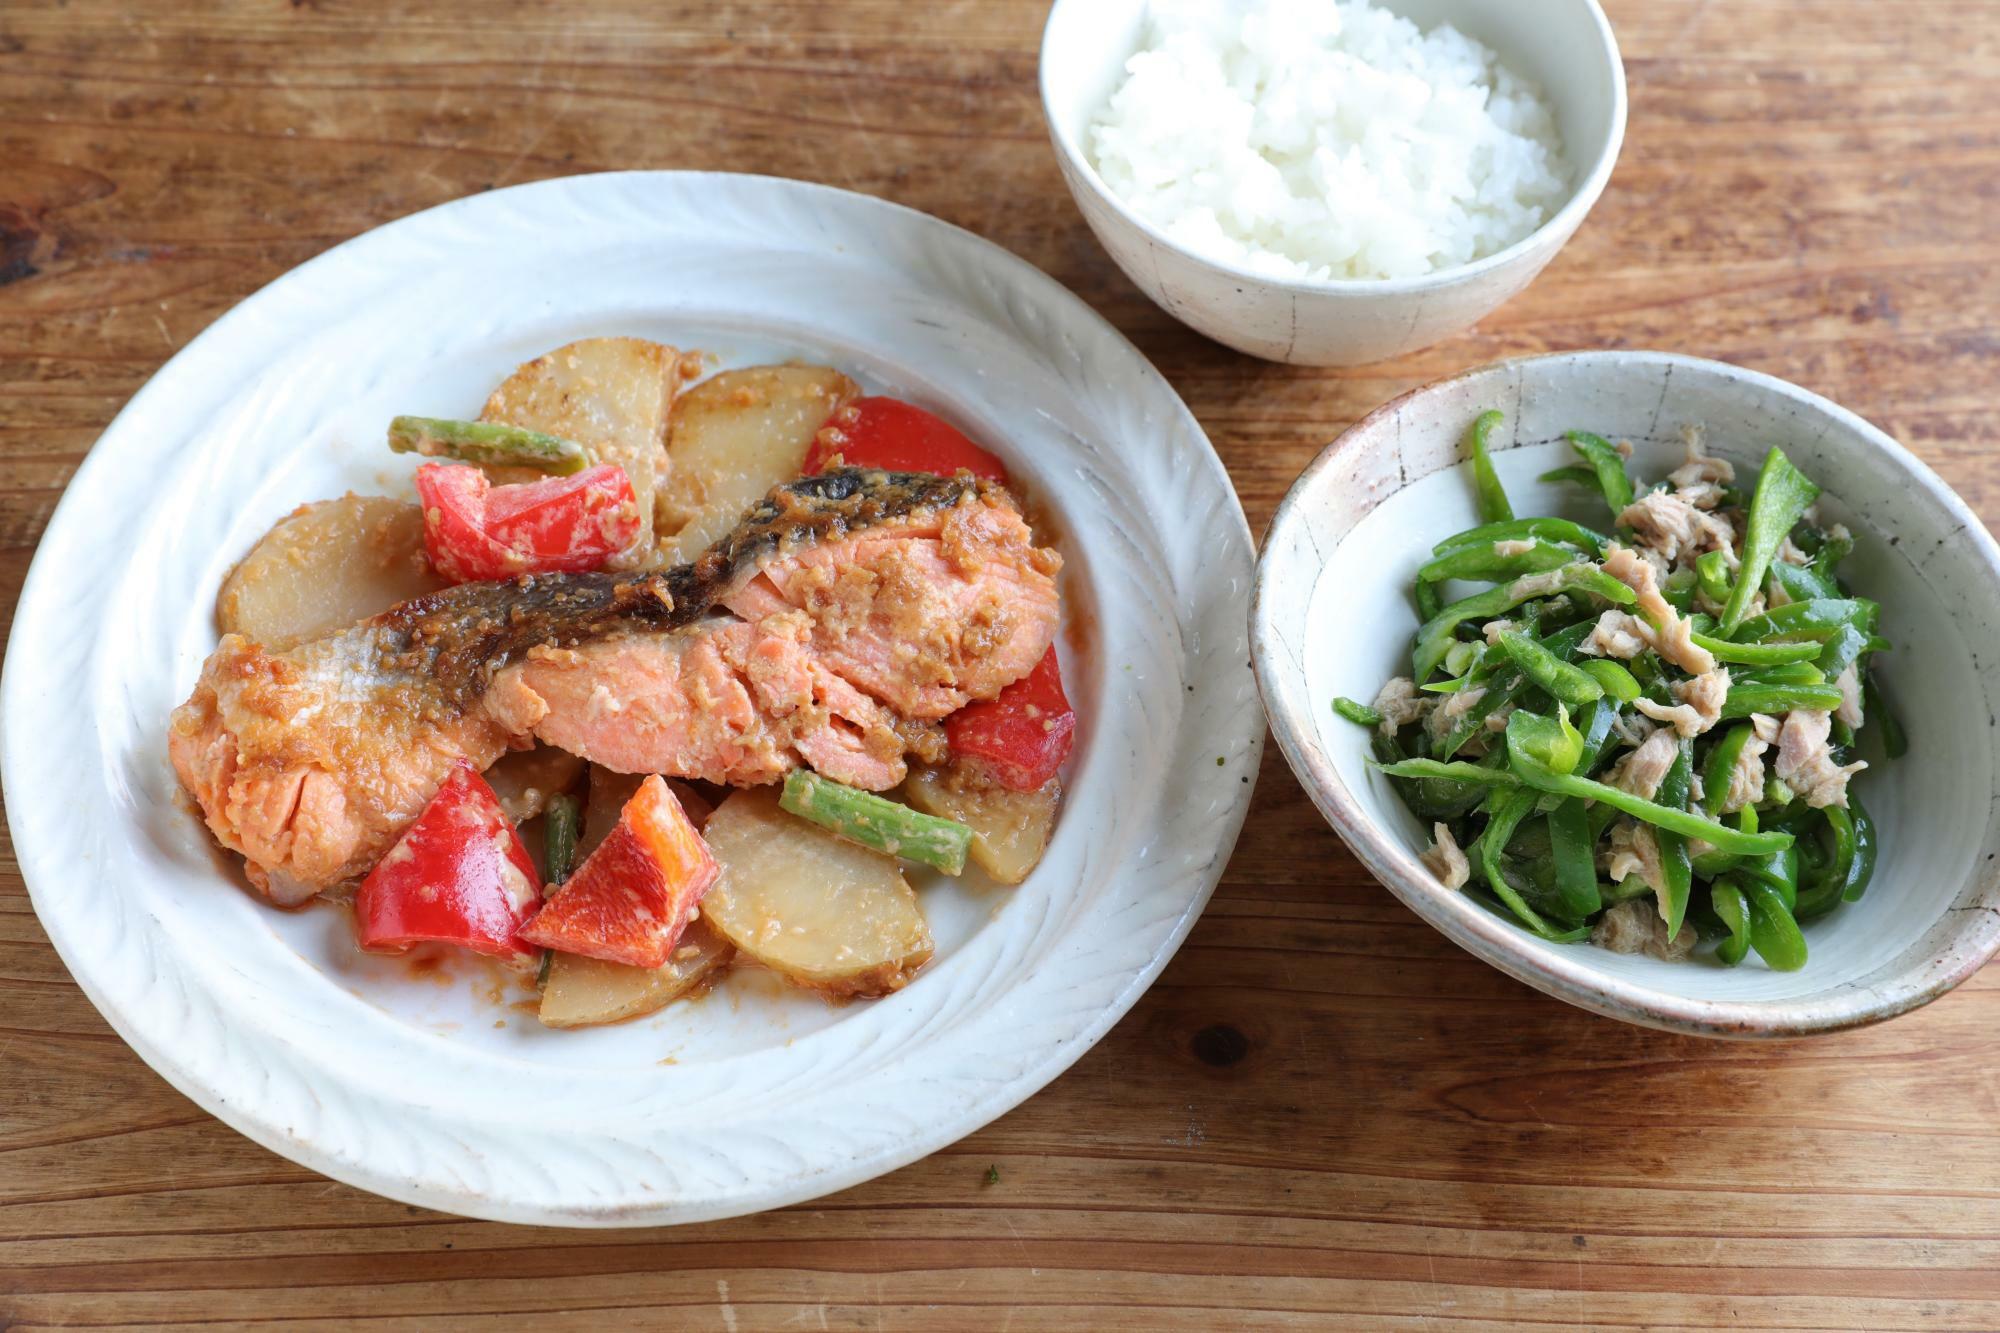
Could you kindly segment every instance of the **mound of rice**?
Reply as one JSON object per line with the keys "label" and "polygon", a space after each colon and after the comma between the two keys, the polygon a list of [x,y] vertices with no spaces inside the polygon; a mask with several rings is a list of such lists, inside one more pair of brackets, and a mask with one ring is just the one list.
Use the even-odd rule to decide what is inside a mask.
{"label": "mound of rice", "polygon": [[1146,42],[1089,134],[1094,164],[1112,191],[1178,243],[1218,261],[1283,279],[1370,279],[1419,275],[1484,258],[1528,236],[1567,199],[1570,182],[1552,112],[1537,87],[1502,67],[1493,51],[1445,24],[1427,32],[1365,0],[1154,0]]}

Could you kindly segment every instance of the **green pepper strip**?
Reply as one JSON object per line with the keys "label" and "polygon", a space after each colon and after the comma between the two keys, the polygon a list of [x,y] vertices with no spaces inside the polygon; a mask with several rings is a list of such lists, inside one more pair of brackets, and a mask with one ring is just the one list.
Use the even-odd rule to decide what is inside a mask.
{"label": "green pepper strip", "polygon": [[1370,761],[1372,766],[1389,777],[1408,779],[1436,779],[1501,787],[1519,787],[1522,781],[1509,770],[1493,768],[1465,761],[1442,762],[1423,758],[1411,758],[1390,763]]}
{"label": "green pepper strip", "polygon": [[1831,685],[1810,685],[1788,686],[1733,683],[1720,711],[1720,718],[1725,720],[1745,717],[1759,713],[1778,715],[1796,708],[1811,710],[1830,710],[1839,706],[1843,696],[1838,688]]}
{"label": "green pepper strip", "polygon": [[1826,867],[1812,878],[1796,895],[1793,914],[1801,921],[1829,912],[1840,903],[1857,860],[1855,824],[1848,811],[1836,806],[1821,811],[1834,841],[1833,855]]}
{"label": "green pepper strip", "polygon": [[1884,745],[1885,754],[1890,759],[1899,759],[1908,752],[1907,736],[1898,715],[1893,711],[1872,670],[1867,673],[1863,683],[1863,698],[1866,715],[1875,721]]}
{"label": "green pepper strip", "polygon": [[1725,879],[1710,885],[1711,906],[1730,932],[1730,937],[1719,944],[1716,953],[1718,961],[1731,966],[1739,964],[1747,954],[1750,944],[1750,909],[1747,896],[1740,888]]}
{"label": "green pepper strip", "polygon": [[1818,686],[1826,683],[1826,677],[1813,662],[1792,662],[1762,667],[1751,667],[1732,674],[1732,681],[1747,686],[1779,687]]}
{"label": "green pepper strip", "polygon": [[1827,580],[1832,582],[1837,566],[1854,550],[1854,542],[1851,534],[1845,537],[1827,537],[1813,561],[1813,570]]}
{"label": "green pepper strip", "polygon": [[1574,522],[1558,518],[1537,517],[1482,524],[1454,535],[1434,546],[1432,555],[1442,555],[1454,550],[1486,546],[1498,541],[1535,539],[1574,546],[1587,551],[1594,556],[1601,556],[1609,541],[1604,535]]}
{"label": "green pepper strip", "polygon": [[1570,431],[1567,436],[1575,449],[1593,470],[1600,489],[1615,518],[1634,502],[1633,486],[1625,469],[1624,459],[1614,446],[1600,436],[1585,431]]}
{"label": "green pepper strip", "polygon": [[1794,837],[1787,832],[1745,833],[1686,810],[1676,810],[1601,782],[1553,771],[1515,744],[1513,721],[1525,715],[1520,710],[1511,716],[1508,735],[1510,767],[1526,784],[1539,790],[1601,802],[1653,826],[1707,841],[1719,851],[1755,857],[1790,846]]}
{"label": "green pepper strip", "polygon": [[1719,662],[1735,665],[1779,665],[1796,662],[1810,661],[1819,656],[1822,650],[1820,645],[1814,642],[1741,643],[1717,638],[1697,631],[1690,634],[1692,642],[1707,651]]}
{"label": "green pepper strip", "polygon": [[1639,683],[1628,669],[1616,661],[1604,658],[1590,658],[1578,664],[1579,668],[1593,677],[1607,695],[1622,704],[1636,700],[1642,692]]}
{"label": "green pepper strip", "polygon": [[1493,467],[1488,451],[1489,436],[1504,418],[1499,410],[1488,410],[1475,419],[1470,432],[1470,438],[1477,504],[1482,523],[1510,522],[1514,517],[1513,509]]}
{"label": "green pepper strip", "polygon": [[1776,583],[1792,601],[1839,599],[1843,595],[1832,579],[1821,574],[1812,566],[1800,566],[1782,562],[1774,562],[1769,569],[1767,577]]}
{"label": "green pepper strip", "polygon": [[1738,579],[1721,622],[1725,635],[1733,631],[1746,619],[1750,601],[1761,587],[1776,551],[1807,508],[1818,498],[1821,489],[1789,462],[1781,449],[1774,447],[1767,453],[1749,509]]}
{"label": "green pepper strip", "polygon": [[1582,669],[1560,659],[1546,648],[1518,631],[1510,630],[1499,634],[1495,642],[1507,654],[1527,677],[1560,703],[1580,708],[1604,696],[1604,688],[1593,676]]}
{"label": "green pepper strip", "polygon": [[1505,878],[1501,871],[1500,854],[1520,823],[1533,809],[1537,799],[1533,791],[1515,790],[1501,798],[1476,844],[1480,866],[1493,893],[1535,934],[1551,941],[1576,938],[1574,932],[1555,929],[1529,905]]}
{"label": "green pepper strip", "polygon": [[[1660,905],[1669,940],[1678,935],[1684,921],[1692,889],[1692,869],[1687,836],[1662,828],[1655,831],[1655,840],[1660,852],[1662,883]],[[1685,812],[1688,806],[1692,777],[1692,739],[1684,738],[1678,742],[1676,758],[1663,778],[1656,794],[1662,806]]]}
{"label": "green pepper strip", "polygon": [[1857,901],[1862,897],[1871,881],[1876,866],[1878,846],[1875,825],[1856,795],[1849,792],[1847,814],[1851,823],[1855,854],[1842,895],[1844,901]]}
{"label": "green pepper strip", "polygon": [[1703,807],[1711,817],[1718,817],[1726,800],[1730,774],[1736,766],[1746,744],[1754,734],[1754,728],[1747,722],[1727,730],[1711,747],[1703,773]]}
{"label": "green pepper strip", "polygon": [[1487,693],[1461,716],[1455,728],[1444,737],[1432,743],[1432,757],[1448,761],[1469,741],[1485,728],[1485,720],[1507,704],[1514,702],[1529,688],[1529,682],[1516,672],[1487,685]]}
{"label": "green pepper strip", "polygon": [[1730,882],[1737,884],[1747,896],[1750,910],[1750,937],[1752,946],[1770,967],[1779,971],[1794,971],[1803,967],[1807,959],[1807,945],[1796,921],[1776,888],[1762,881],[1734,879]]}
{"label": "green pepper strip", "polygon": [[1695,565],[1699,586],[1710,601],[1716,604],[1726,604],[1730,594],[1730,585],[1727,573],[1728,552],[1716,550],[1705,553],[1696,559]]}
{"label": "green pepper strip", "polygon": [[1442,596],[1434,584],[1418,581],[1415,585],[1414,592],[1415,608],[1420,621],[1427,621],[1437,615],[1442,608]]}
{"label": "green pepper strip", "polygon": [[1797,902],[1800,873],[1799,847],[1796,843],[1790,847],[1761,858],[1744,858],[1735,869],[1735,873],[1769,885],[1778,891],[1788,911],[1794,910]]}
{"label": "green pepper strip", "polygon": [[1577,560],[1579,554],[1575,550],[1530,537],[1534,545],[1527,551],[1509,555],[1496,554],[1495,543],[1455,547],[1420,567],[1416,576],[1420,582],[1438,583],[1448,579],[1501,581],[1558,568]]}
{"label": "green pepper strip", "polygon": [[1839,599],[1815,599],[1787,604],[1746,620],[1726,637],[1737,643],[1763,642],[1780,639],[1825,641],[1837,634],[1840,628],[1850,624],[1871,633],[1879,614],[1879,606],[1867,598],[1843,598]]}
{"label": "green pepper strip", "polygon": [[1871,638],[1853,624],[1842,627],[1826,644],[1815,664],[1826,679],[1832,679],[1857,661],[1864,652],[1868,651]]}
{"label": "green pepper strip", "polygon": [[1555,887],[1566,914],[1575,920],[1585,920],[1603,908],[1603,902],[1598,884],[1588,810],[1581,800],[1570,798],[1562,801],[1548,816]]}
{"label": "green pepper strip", "polygon": [[1597,484],[1597,475],[1593,468],[1581,465],[1569,465],[1556,468],[1540,474],[1537,478],[1539,482],[1552,484],[1570,483],[1593,485]]}
{"label": "green pepper strip", "polygon": [[[1467,621],[1493,619],[1525,602],[1560,592],[1587,592],[1619,605],[1630,605],[1637,599],[1632,590],[1594,565],[1579,561],[1556,570],[1527,576],[1445,606],[1419,629],[1413,654],[1413,678],[1420,683],[1428,679],[1449,650],[1457,627]],[[1554,586],[1541,586],[1546,579]]]}
{"label": "green pepper strip", "polygon": [[1379,726],[1383,720],[1382,714],[1374,708],[1345,697],[1335,697],[1332,706],[1334,711],[1343,718],[1355,724],[1370,727]]}

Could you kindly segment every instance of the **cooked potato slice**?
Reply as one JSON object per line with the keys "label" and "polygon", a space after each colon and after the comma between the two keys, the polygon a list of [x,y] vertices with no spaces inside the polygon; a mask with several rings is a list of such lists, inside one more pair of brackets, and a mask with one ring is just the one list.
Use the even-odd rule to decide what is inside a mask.
{"label": "cooked potato slice", "polygon": [[302,506],[278,522],[224,580],[217,602],[217,616],[224,633],[239,633],[275,651],[342,629],[404,601],[446,586],[431,570],[424,551],[422,511],[414,504],[389,498],[352,495]]}
{"label": "cooked potato slice", "polygon": [[[656,490],[666,471],[666,426],[680,380],[676,349],[642,339],[613,337],[574,342],[520,366],[488,399],[480,419],[520,426],[568,439],[587,447],[595,461],[619,464],[631,479],[642,520],[640,535],[629,552],[611,562],[617,567],[630,567],[650,560],[653,543],[652,517]],[[497,467],[488,473],[500,483],[539,479],[540,473]]]}
{"label": "cooked potato slice", "polygon": [[667,564],[690,560],[730,529],[747,509],[774,486],[798,476],[813,437],[835,409],[860,392],[857,386],[840,372],[824,367],[781,365],[725,371],[685,391],[676,407],[669,440],[671,473],[661,493],[659,516],[663,531],[674,534],[663,546]]}
{"label": "cooked potato slice", "polygon": [[801,985],[835,996],[878,996],[899,989],[933,953],[933,942],[915,896],[893,860],[842,840],[780,810],[774,789],[740,790],[724,801],[711,817],[703,833],[722,871],[701,905],[702,918],[743,953]]}
{"label": "cooked potato slice", "polygon": [[900,793],[909,805],[928,813],[960,822],[974,830],[969,857],[999,883],[1011,885],[1022,883],[1037,865],[1047,847],[1061,795],[1060,779],[1054,779],[1035,792],[1021,794],[982,780],[975,772],[955,766],[914,768]]}
{"label": "cooked potato slice", "polygon": [[540,1003],[539,1017],[546,1026],[567,1028],[615,1022],[653,1013],[712,977],[732,959],[735,949],[698,919],[683,934],[672,958],[660,968],[639,968],[566,953],[554,954]]}
{"label": "cooked potato slice", "polygon": [[543,812],[550,798],[571,789],[583,772],[584,760],[554,746],[538,745],[530,749],[507,752],[483,773],[509,819],[519,823]]}

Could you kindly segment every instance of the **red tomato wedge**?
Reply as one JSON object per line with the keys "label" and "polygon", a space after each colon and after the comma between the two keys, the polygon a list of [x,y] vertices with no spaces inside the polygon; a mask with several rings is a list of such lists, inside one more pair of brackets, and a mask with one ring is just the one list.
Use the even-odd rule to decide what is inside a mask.
{"label": "red tomato wedge", "polygon": [[635,492],[623,468],[604,463],[575,474],[516,485],[494,487],[480,469],[468,465],[427,463],[417,469],[416,485],[424,512],[426,550],[439,575],[456,582],[505,579],[532,573],[593,571],[635,541],[641,526]]}
{"label": "red tomato wedge", "polygon": [[847,465],[910,472],[927,472],[949,477],[960,470],[1004,484],[1008,476],[999,460],[982,449],[954,427],[933,414],[896,399],[884,397],[862,397],[840,407],[814,437],[803,468],[808,475],[824,471],[836,455]]}
{"label": "red tomato wedge", "polygon": [[542,947],[638,967],[655,968],[666,965],[702,898],[719,874],[719,865],[663,779],[649,775],[625,805],[615,827],[521,932],[522,938]]}
{"label": "red tomato wedge", "polygon": [[363,881],[355,897],[355,920],[362,949],[397,953],[419,942],[443,942],[502,957],[529,951],[516,935],[541,904],[541,887],[534,864],[489,784],[462,759],[416,820]]}
{"label": "red tomato wedge", "polygon": [[995,700],[968,705],[945,720],[946,733],[952,752],[982,763],[1001,785],[1017,792],[1036,792],[1052,778],[1071,753],[1076,718],[1064,692],[1054,646],[1028,675],[1006,687]]}

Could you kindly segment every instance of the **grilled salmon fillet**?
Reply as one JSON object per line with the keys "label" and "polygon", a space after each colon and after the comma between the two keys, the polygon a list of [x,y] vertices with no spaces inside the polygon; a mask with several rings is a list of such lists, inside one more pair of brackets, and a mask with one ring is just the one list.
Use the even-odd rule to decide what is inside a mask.
{"label": "grilled salmon fillet", "polygon": [[460,757],[484,768],[507,749],[545,741],[614,769],[749,785],[777,780],[801,762],[852,785],[881,790],[902,780],[908,725],[942,717],[967,701],[991,698],[1038,663],[1057,631],[1059,555],[1038,546],[1005,489],[973,479],[841,469],[780,486],[693,563],[649,574],[547,575],[454,587],[410,601],[340,633],[277,654],[237,635],[225,636],[169,727],[169,757],[219,842],[244,855],[252,883],[287,906],[366,872],[417,815]]}

